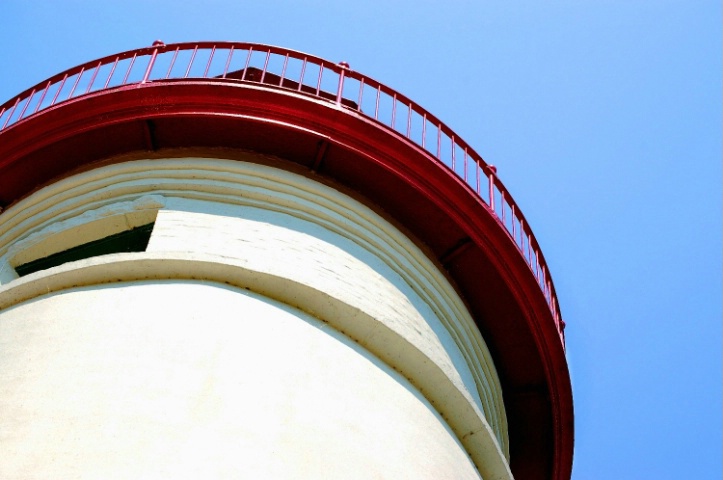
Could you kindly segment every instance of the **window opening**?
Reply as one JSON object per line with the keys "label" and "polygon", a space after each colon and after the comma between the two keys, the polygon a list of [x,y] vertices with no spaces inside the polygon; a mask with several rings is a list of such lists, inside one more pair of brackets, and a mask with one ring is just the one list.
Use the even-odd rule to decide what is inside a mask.
{"label": "window opening", "polygon": [[145,251],[149,242],[154,223],[150,223],[106,237],[37,259],[15,267],[16,272],[21,277],[42,270],[58,266],[65,263],[107,254]]}

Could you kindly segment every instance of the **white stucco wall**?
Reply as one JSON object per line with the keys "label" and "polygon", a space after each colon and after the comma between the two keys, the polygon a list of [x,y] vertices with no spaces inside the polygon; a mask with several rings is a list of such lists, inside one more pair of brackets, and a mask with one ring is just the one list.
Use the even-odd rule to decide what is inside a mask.
{"label": "white stucco wall", "polygon": [[[205,159],[133,161],[85,172],[37,192],[0,215],[0,391],[13,392],[0,399],[0,450],[15,451],[10,462],[0,461],[0,477],[36,465],[26,458],[63,458],[64,471],[90,475],[125,471],[119,476],[174,475],[186,470],[229,479],[241,468],[240,451],[260,470],[250,478],[321,478],[398,478],[475,478],[474,465],[487,479],[508,478],[506,420],[495,367],[470,315],[444,276],[408,238],[364,205],[331,188],[295,174],[252,163]],[[146,252],[98,257],[67,264],[17,279],[12,266],[150,221],[156,223]],[[257,411],[251,423],[229,404]],[[107,461],[83,452],[115,449]],[[120,465],[138,455],[137,471]],[[204,404],[206,413],[197,418],[192,402]],[[209,461],[221,470],[207,471]]]}
{"label": "white stucco wall", "polygon": [[56,292],[5,310],[0,323],[0,452],[0,478],[449,478],[478,478],[476,470],[446,423],[408,381],[336,330],[305,313],[238,288],[203,282],[166,281],[78,288]]}

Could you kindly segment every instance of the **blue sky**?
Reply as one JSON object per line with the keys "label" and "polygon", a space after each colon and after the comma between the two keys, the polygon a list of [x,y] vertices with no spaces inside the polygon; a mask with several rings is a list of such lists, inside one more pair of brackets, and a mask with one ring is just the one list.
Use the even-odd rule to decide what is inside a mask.
{"label": "blue sky", "polygon": [[0,1],[2,57],[0,64],[0,102],[61,70],[102,56],[163,41],[232,40],[273,44],[340,61],[404,93],[445,121],[492,163],[533,226],[554,276],[565,320],[576,413],[576,445],[573,479],[721,479],[721,6],[719,1],[684,0],[534,0],[433,2],[429,1],[205,1]]}

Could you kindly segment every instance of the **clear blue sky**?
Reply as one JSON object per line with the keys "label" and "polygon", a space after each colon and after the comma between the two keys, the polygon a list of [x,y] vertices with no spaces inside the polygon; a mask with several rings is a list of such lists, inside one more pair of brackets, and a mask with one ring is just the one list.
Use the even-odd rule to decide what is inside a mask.
{"label": "clear blue sky", "polygon": [[274,44],[340,61],[403,92],[445,121],[493,164],[531,222],[552,270],[567,325],[568,352],[576,409],[576,445],[573,479],[721,479],[721,5],[719,0],[585,0],[431,1],[198,1],[0,0],[2,55],[0,66],[0,102],[65,68],[116,52],[149,45],[154,41],[233,40]]}

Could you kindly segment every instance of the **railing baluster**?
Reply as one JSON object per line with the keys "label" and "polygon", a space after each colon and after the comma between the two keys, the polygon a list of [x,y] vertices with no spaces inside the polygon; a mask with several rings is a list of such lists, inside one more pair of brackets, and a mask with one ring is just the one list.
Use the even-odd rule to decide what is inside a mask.
{"label": "railing baluster", "polygon": [[242,74],[241,81],[245,80],[250,62],[252,54],[253,48],[254,47],[250,46],[248,51],[247,58],[245,64],[244,70]]}
{"label": "railing baluster", "polygon": [[377,120],[379,119],[378,115],[379,109],[381,90],[381,86],[378,86],[377,91],[375,109],[375,114],[374,118]]}
{"label": "railing baluster", "polygon": [[18,121],[22,119],[36,91],[34,88],[33,88],[19,116],[18,117]]}
{"label": "railing baluster", "polygon": [[110,82],[115,71],[117,65],[119,61],[119,57],[117,55],[104,85],[103,88],[104,89],[108,88],[108,86]]}
{"label": "railing baluster", "polygon": [[261,76],[260,79],[260,83],[263,83],[264,81],[268,66],[271,53],[271,50],[268,50],[266,54]]}
{"label": "railing baluster", "polygon": [[365,83],[364,82],[364,77],[362,77],[360,81],[359,93],[358,98],[357,107],[357,111],[362,111],[361,109],[363,97],[363,92]]}
{"label": "railing baluster", "polygon": [[[36,106],[33,112],[33,113],[37,113],[41,106],[48,91],[51,84],[51,80],[48,80],[43,90],[43,93]],[[2,113],[0,113],[0,116],[2,116]]]}
{"label": "railing baluster", "polygon": [[464,176],[463,178],[466,185],[468,182],[468,150],[466,145],[464,148],[463,164],[464,172]]}
{"label": "railing baluster", "polygon": [[15,102],[13,107],[12,110],[8,116],[8,117],[4,123],[2,128],[4,129],[8,124],[13,115],[18,104],[20,100],[20,97],[18,97]]}
{"label": "railing baluster", "polygon": [[422,124],[422,148],[426,150],[426,137],[427,117],[427,113],[425,112],[423,113]]}
{"label": "railing baluster", "polygon": [[66,73],[63,78],[54,96],[54,97],[49,106],[53,106],[55,103],[60,93],[61,92],[68,77],[68,74]]}
{"label": "railing baluster", "polygon": [[76,88],[79,83],[82,76],[84,72],[84,68],[81,68],[80,72],[79,72],[75,82],[66,100],[72,98],[73,95]]}
{"label": "railing baluster", "polygon": [[98,62],[98,63],[90,80],[85,92],[86,94],[89,93],[96,78],[98,73],[101,66],[101,62]]}
{"label": "railing baluster", "polygon": [[157,56],[158,50],[158,48],[154,48],[152,55],[148,62],[147,67],[144,74],[140,84],[143,84],[147,82],[150,76],[152,70],[155,63],[155,60]]}
{"label": "railing baluster", "polygon": [[231,62],[234,50],[233,44],[230,48],[229,52],[223,73],[221,77],[225,79]]}
{"label": "railing baluster", "polygon": [[300,77],[297,89],[300,92],[302,89],[303,84],[303,80],[305,73],[308,58],[304,56],[300,73]]}
{"label": "railing baluster", "polygon": [[320,62],[319,67],[319,74],[317,80],[315,95],[318,97],[320,93],[321,84],[323,71],[324,70],[324,66],[323,62]]}
{"label": "railing baluster", "polygon": [[544,296],[545,292],[545,288],[546,288],[544,284],[545,282],[543,271],[542,264],[539,257],[539,251],[538,249],[537,263],[538,273],[540,288],[542,291]]}
{"label": "railing baluster", "polygon": [[456,169],[455,171],[456,165],[455,144],[455,136],[451,134],[450,140],[451,138],[451,166],[452,170],[456,173]]}
{"label": "railing baluster", "polygon": [[411,140],[411,133],[412,117],[413,109],[411,103],[407,104],[408,110],[407,124],[406,137]]}
{"label": "railing baluster", "polygon": [[196,56],[198,48],[198,45],[196,45],[193,50],[190,58],[189,63],[183,78],[188,78],[188,76],[190,72]]}
{"label": "railing baluster", "polygon": [[525,234],[527,242],[527,250],[528,264],[531,269],[532,262],[531,241],[530,234],[526,231]]}
{"label": "railing baluster", "polygon": [[524,231],[525,233],[524,225],[524,221],[521,217],[520,220],[520,249],[522,253],[524,259]]}
{"label": "railing baluster", "polygon": [[501,212],[501,216],[502,222],[506,229],[505,203],[506,204],[504,192],[503,190],[500,190],[500,196]]}
{"label": "railing baluster", "polygon": [[337,87],[336,101],[337,105],[341,105],[343,93],[344,82],[346,69],[350,66],[345,62],[340,62],[339,64],[340,68],[339,79]]}
{"label": "railing baluster", "polygon": [[551,302],[552,298],[551,291],[551,287],[549,275],[549,274],[546,268],[545,275],[546,283],[545,281],[546,294],[548,301],[548,306],[549,304],[551,308],[552,307]]}
{"label": "railing baluster", "polygon": [[134,54],[130,62],[122,83],[121,85],[125,85],[127,81],[135,61],[138,54]]}
{"label": "railing baluster", "polygon": [[[525,231],[524,224],[522,219],[520,219],[520,244],[523,248],[524,246],[524,239]],[[522,249],[523,251],[523,258],[524,256],[524,249]]]}
{"label": "railing baluster", "polygon": [[216,47],[215,44],[212,48],[206,67],[204,71],[203,78],[207,78],[214,55],[215,53]]}
{"label": "railing baluster", "polygon": [[176,48],[172,57],[166,74],[165,79],[169,78],[176,61],[179,51],[180,47],[176,47]]}
{"label": "railing baluster", "polygon": [[441,160],[441,140],[442,128],[441,123],[437,123],[437,150],[436,155],[437,159]]}
{"label": "railing baluster", "polygon": [[284,58],[284,62],[282,67],[282,71],[280,77],[279,83],[278,85],[279,87],[283,87],[283,83],[285,78],[285,75],[289,58],[289,54],[287,53]]}

